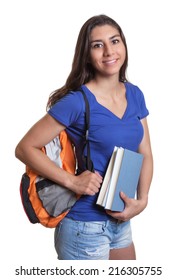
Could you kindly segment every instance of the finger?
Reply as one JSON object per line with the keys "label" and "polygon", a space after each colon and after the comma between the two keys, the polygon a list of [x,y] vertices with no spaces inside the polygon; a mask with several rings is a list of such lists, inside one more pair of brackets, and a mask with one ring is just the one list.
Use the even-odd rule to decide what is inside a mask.
{"label": "finger", "polygon": [[98,182],[94,181],[90,181],[83,189],[83,193],[86,194],[90,195],[94,195],[99,192],[100,184]]}
{"label": "finger", "polygon": [[116,219],[123,221],[125,220],[125,217],[123,213],[121,212],[116,212],[118,211],[115,212],[110,210],[106,210],[107,214],[111,216]]}
{"label": "finger", "polygon": [[90,183],[97,187],[98,188],[100,188],[102,181],[102,177],[100,175],[93,173],[91,174],[90,175]]}
{"label": "finger", "polygon": [[95,171],[95,174],[98,175],[98,176],[101,180],[102,183],[103,178],[99,173],[98,171]]}
{"label": "finger", "polygon": [[98,188],[97,190],[88,188],[89,189],[85,190],[84,195],[89,195],[93,196],[98,192]]}
{"label": "finger", "polygon": [[130,199],[129,198],[125,193],[121,191],[120,194],[121,199],[122,198],[125,203],[128,203]]}

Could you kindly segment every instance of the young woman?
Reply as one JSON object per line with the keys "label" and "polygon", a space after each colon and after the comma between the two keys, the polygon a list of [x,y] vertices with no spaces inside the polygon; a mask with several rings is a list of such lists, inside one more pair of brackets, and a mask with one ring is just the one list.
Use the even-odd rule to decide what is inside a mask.
{"label": "young woman", "polygon": [[[75,204],[65,218],[60,222],[55,231],[55,246],[59,259],[68,260],[93,260],[112,259],[116,260],[125,259],[129,260],[136,259],[134,246],[132,238],[130,220],[144,210],[148,202],[148,193],[152,178],[153,164],[148,126],[146,118],[148,114],[143,94],[138,87],[128,82],[126,78],[126,72],[128,60],[128,55],[125,37],[119,25],[112,19],[105,15],[98,15],[87,20],[81,28],[77,42],[71,71],[64,86],[53,93],[49,97],[47,114],[34,125],[21,140],[16,148],[16,157],[43,176],[52,180],[82,196]],[[137,193],[137,199],[130,199],[124,193],[120,194],[125,203],[125,208],[123,212],[106,211],[97,205],[96,201],[114,146],[118,146],[142,153],[144,157]],[[75,147],[78,164],[79,176],[74,176],[56,166],[40,149],[58,135],[62,130],[66,130]],[[81,153],[83,144],[83,138],[85,127],[85,105],[82,95],[79,90],[80,86],[84,90],[90,105],[90,122],[89,139],[92,159],[95,171],[94,173],[86,170]]]}

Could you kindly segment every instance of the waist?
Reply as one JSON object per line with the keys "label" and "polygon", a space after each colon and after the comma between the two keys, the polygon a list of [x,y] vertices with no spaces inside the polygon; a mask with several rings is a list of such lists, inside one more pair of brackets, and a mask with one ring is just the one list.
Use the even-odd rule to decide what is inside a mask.
{"label": "waist", "polygon": [[67,217],[75,220],[82,221],[106,221],[108,220],[110,216],[108,215],[103,207],[97,205],[96,202],[97,198],[97,194],[93,196],[91,196],[87,195],[83,196],[77,201],[76,202],[67,215]]}

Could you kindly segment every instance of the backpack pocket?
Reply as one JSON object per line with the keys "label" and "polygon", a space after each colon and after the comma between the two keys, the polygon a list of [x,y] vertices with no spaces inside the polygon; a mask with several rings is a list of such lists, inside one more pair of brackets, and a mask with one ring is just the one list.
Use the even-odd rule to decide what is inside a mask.
{"label": "backpack pocket", "polygon": [[34,223],[39,223],[39,220],[35,212],[32,204],[29,197],[30,179],[30,177],[26,174],[28,173],[24,173],[22,176],[20,187],[20,193],[23,207],[25,211],[27,216],[31,223],[36,224]]}
{"label": "backpack pocket", "polygon": [[38,181],[36,184],[36,189],[38,193],[38,195],[44,207],[50,216],[56,217],[62,213],[70,209],[75,203],[77,199],[77,197],[75,193],[68,189],[57,184],[56,185],[53,181],[46,179],[45,179]]}

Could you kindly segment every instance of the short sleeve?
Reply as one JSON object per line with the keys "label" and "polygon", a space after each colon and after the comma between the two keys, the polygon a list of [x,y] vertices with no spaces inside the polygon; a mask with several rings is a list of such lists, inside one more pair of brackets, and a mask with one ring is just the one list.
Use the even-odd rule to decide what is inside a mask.
{"label": "short sleeve", "polygon": [[80,92],[71,92],[67,94],[62,98],[55,104],[49,109],[48,114],[50,115],[62,124],[67,127],[75,123],[83,111],[83,102],[81,98],[81,94],[78,93]]}
{"label": "short sleeve", "polygon": [[145,98],[143,92],[138,88],[140,87],[135,86],[136,92],[136,96],[137,102],[139,109],[139,118],[142,119],[148,116],[149,115],[149,111],[146,106]]}

